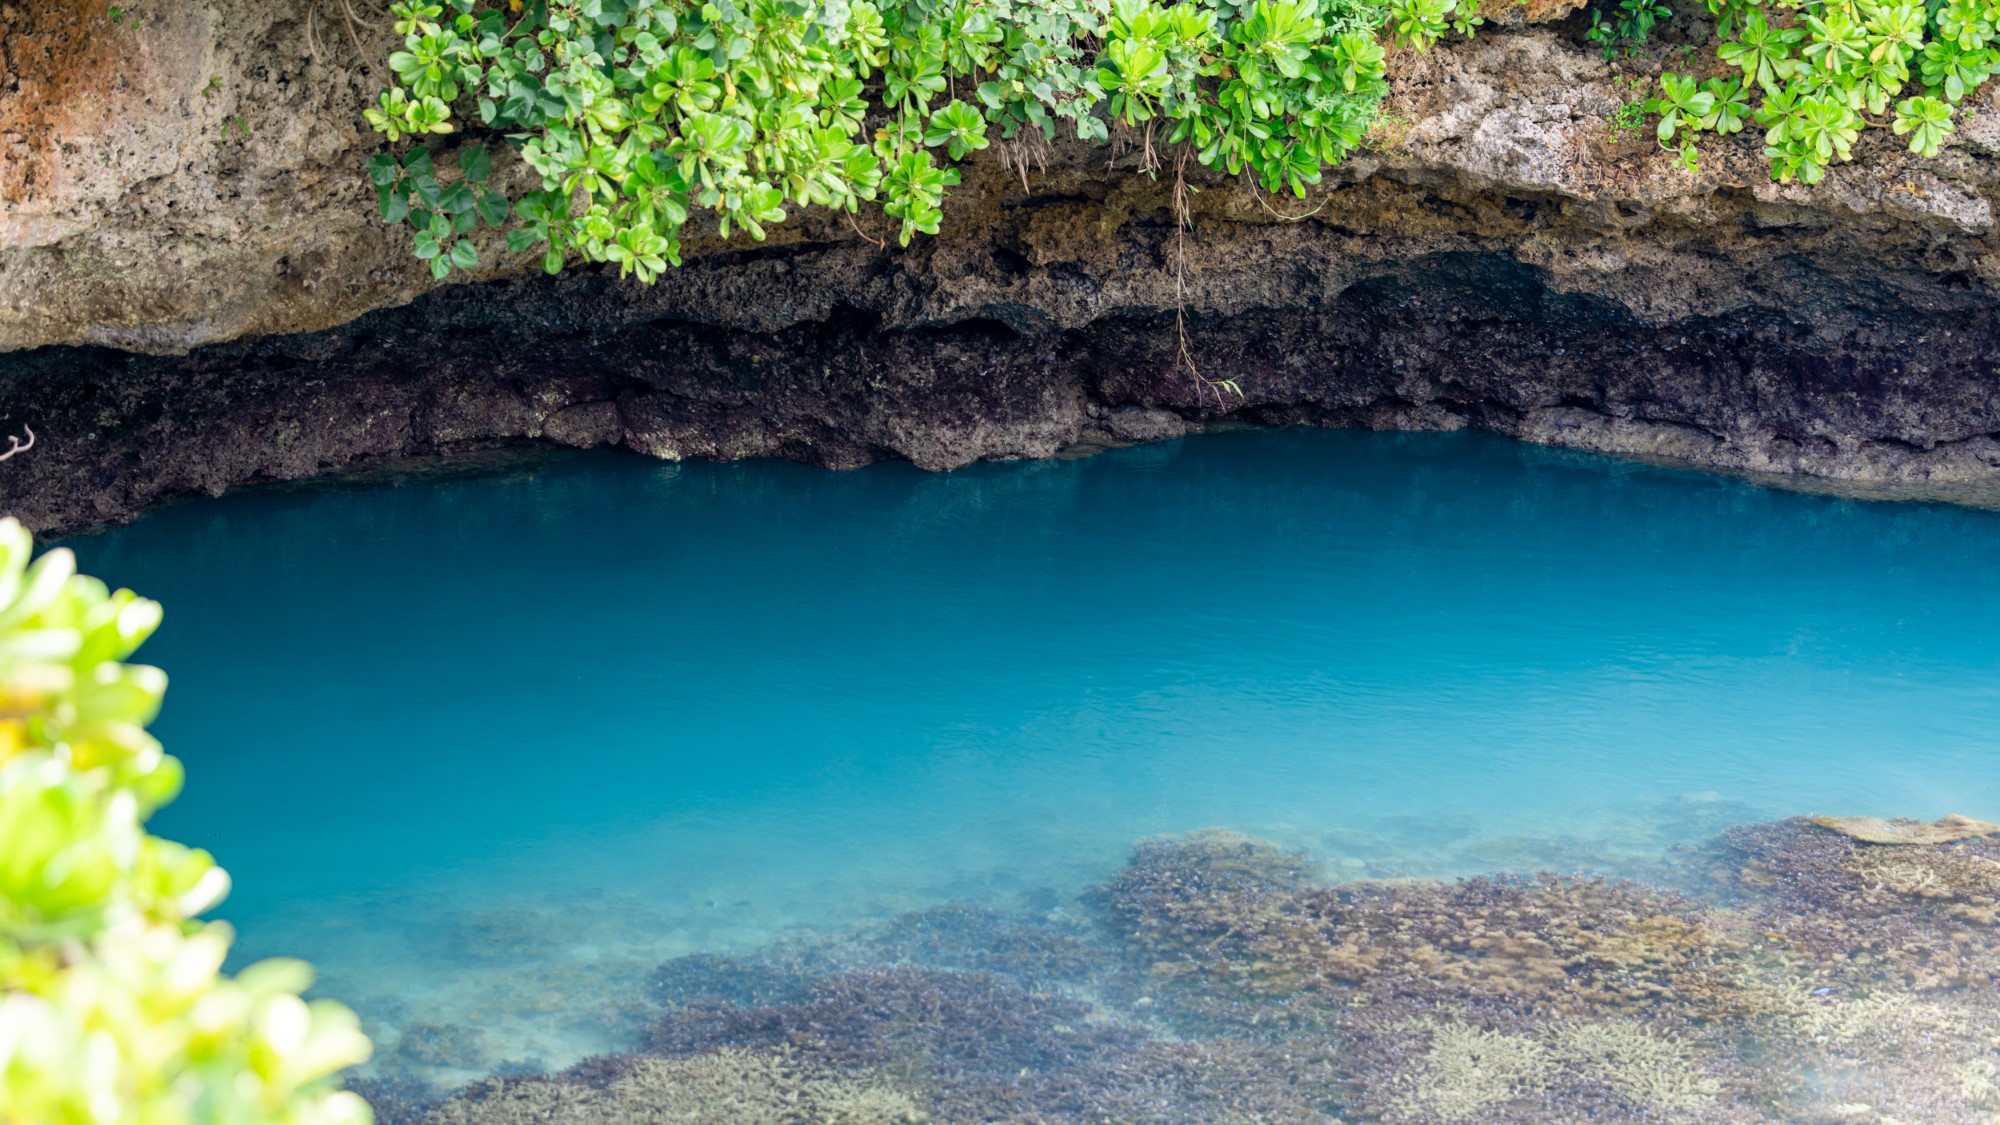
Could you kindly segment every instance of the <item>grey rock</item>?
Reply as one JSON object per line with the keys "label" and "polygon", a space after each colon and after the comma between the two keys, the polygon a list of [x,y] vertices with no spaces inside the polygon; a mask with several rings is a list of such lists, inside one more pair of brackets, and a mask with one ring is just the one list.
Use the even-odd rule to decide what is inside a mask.
{"label": "grey rock", "polygon": [[1166,410],[1128,405],[1110,411],[1104,419],[1107,429],[1119,440],[1131,442],[1149,442],[1167,440],[1183,436],[1187,431],[1187,423],[1180,415]]}

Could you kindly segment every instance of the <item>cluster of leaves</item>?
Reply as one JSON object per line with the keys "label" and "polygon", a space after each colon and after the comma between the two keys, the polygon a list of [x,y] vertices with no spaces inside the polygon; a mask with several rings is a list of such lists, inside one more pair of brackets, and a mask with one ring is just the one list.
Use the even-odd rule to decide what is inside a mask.
{"label": "cluster of leaves", "polygon": [[1587,38],[1601,47],[1607,61],[1632,52],[1647,41],[1654,26],[1671,17],[1672,11],[1656,0],[1620,0],[1619,7],[1608,20],[1600,9],[1591,9],[1591,22],[1586,34]]}
{"label": "cluster of leaves", "polygon": [[1108,141],[1113,123],[1188,146],[1202,164],[1252,176],[1267,190],[1300,193],[1361,142],[1384,95],[1382,33],[1422,49],[1451,29],[1467,35],[1481,22],[1472,0],[994,0],[396,0],[391,9],[405,46],[387,59],[395,80],[365,116],[392,143],[454,132],[468,118],[515,150],[538,182],[512,199],[490,186],[491,159],[481,144],[462,148],[456,176],[441,175],[426,147],[373,157],[369,169],[384,219],[414,226],[417,252],[438,276],[479,264],[469,236],[481,225],[504,227],[511,252],[537,251],[551,273],[576,256],[649,280],[680,259],[680,231],[696,211],[712,212],[724,237],[739,228],[758,238],[797,205],[855,212],[872,200],[898,225],[901,243],[938,229],[945,190],[959,181],[952,163],[1000,138],[1053,139],[1060,127],[1084,140]]}
{"label": "cluster of leaves", "polygon": [[371,1118],[365,1102],[333,1086],[337,1071],[366,1059],[369,1048],[352,1013],[332,1002],[301,1000],[310,972],[296,961],[266,961],[227,978],[220,971],[231,940],[226,925],[193,920],[227,891],[228,879],[207,854],[146,834],[143,821],[178,792],[182,770],[144,729],[159,707],[166,680],[158,669],[124,663],[160,620],[159,605],[76,574],[70,552],[54,550],[31,562],[32,538],[17,520],[0,520],[0,1122],[46,1125],[208,1125],[364,1125]]}
{"label": "cluster of leaves", "polygon": [[1956,107],[2000,67],[2000,0],[1706,0],[1721,35],[1718,59],[1742,73],[1740,79],[1699,82],[1673,74],[1662,75],[1662,95],[1648,104],[1660,116],[1659,140],[1691,154],[1694,133],[1705,129],[1723,133],[1741,130],[1751,96],[1759,100],[1751,115],[1765,130],[1765,148],[1774,180],[1815,184],[1832,163],[1848,160],[1863,127],[1886,127],[1907,141],[1910,152],[1933,157],[1953,129]]}

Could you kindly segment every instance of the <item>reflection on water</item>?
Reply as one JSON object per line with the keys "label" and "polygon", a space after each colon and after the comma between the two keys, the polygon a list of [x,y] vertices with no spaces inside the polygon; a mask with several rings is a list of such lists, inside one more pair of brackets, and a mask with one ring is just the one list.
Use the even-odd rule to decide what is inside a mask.
{"label": "reflection on water", "polygon": [[[145,653],[175,678],[160,733],[189,764],[191,787],[158,829],[214,849],[240,887],[225,909],[249,955],[294,952],[322,965],[325,991],[356,1003],[382,1048],[373,1091],[388,1118],[415,1117],[423,1089],[615,1051],[562,1082],[513,1083],[436,1110],[436,1121],[679,1121],[1983,1121],[2000,1112],[1993,1018],[1987,844],[1867,845],[1784,817],[1804,812],[1995,815],[2000,515],[1843,501],[1460,436],[1299,431],[1218,436],[1068,462],[832,474],[778,464],[669,466],[613,455],[564,458],[500,477],[242,496],[184,506],[76,545],[87,569],[165,601],[168,625]],[[1271,843],[1212,833],[1134,844],[1215,824]]]}

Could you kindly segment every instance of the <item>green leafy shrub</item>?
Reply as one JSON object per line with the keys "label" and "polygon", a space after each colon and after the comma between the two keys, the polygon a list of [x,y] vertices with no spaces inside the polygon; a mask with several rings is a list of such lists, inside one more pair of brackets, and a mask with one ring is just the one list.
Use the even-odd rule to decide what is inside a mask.
{"label": "green leafy shrub", "polygon": [[901,243],[938,229],[944,192],[959,180],[952,163],[1001,139],[1045,143],[1063,129],[1087,141],[1107,142],[1113,123],[1142,134],[1150,155],[1157,130],[1208,166],[1249,175],[1267,191],[1303,191],[1362,142],[1384,95],[1382,30],[1419,49],[1451,30],[1470,35],[1479,23],[1475,0],[1080,0],[401,0],[391,6],[404,46],[386,61],[395,79],[366,117],[391,143],[453,132],[469,117],[488,138],[498,133],[539,181],[514,199],[493,189],[485,145],[464,148],[456,175],[441,174],[427,148],[377,155],[368,164],[384,219],[414,227],[416,252],[438,277],[479,264],[468,235],[483,226],[506,229],[511,252],[537,251],[549,273],[577,255],[649,281],[680,258],[680,230],[698,210],[712,212],[724,237],[741,228],[757,238],[799,205],[853,212],[873,200],[898,224]]}
{"label": "green leafy shrub", "polygon": [[[1995,42],[2000,2],[1984,0],[1704,0],[1717,20],[1719,61],[1742,72],[1742,108],[1752,93],[1761,94],[1753,116],[1765,129],[1765,149],[1774,180],[1815,184],[1832,164],[1849,160],[1863,128],[1886,127],[1919,156],[1935,156],[1954,126],[1955,107],[2000,68],[2000,45]],[[1662,76],[1663,96],[1649,105],[1661,115],[1661,143],[1686,129],[1689,119],[1675,92],[1678,76]],[[1728,113],[1692,122],[1692,131],[1741,128],[1742,110],[1733,107]]]}
{"label": "green leafy shrub", "polygon": [[56,549],[31,562],[32,538],[16,520],[0,520],[0,1122],[17,1125],[365,1125],[371,1114],[359,1098],[334,1088],[333,1074],[366,1059],[369,1048],[352,1013],[335,1003],[300,999],[311,973],[298,961],[262,961],[230,979],[219,972],[231,940],[227,926],[193,920],[225,894],[229,881],[207,853],[148,835],[142,823],[180,789],[181,767],[145,729],[159,708],[166,677],[156,668],[123,663],[160,622],[159,605],[76,574],[71,552]]}
{"label": "green leafy shrub", "polygon": [[1654,26],[1672,15],[1672,11],[1656,0],[1620,0],[1619,6],[1610,19],[1606,19],[1600,10],[1592,8],[1590,25],[1585,36],[1600,46],[1607,60],[1630,54],[1647,41]]}

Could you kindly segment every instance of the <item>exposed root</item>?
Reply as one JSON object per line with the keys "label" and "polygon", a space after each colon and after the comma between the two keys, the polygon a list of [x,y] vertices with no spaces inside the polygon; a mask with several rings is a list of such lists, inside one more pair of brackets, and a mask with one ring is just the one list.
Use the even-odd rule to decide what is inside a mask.
{"label": "exposed root", "polygon": [[5,452],[0,454],[0,461],[5,461],[18,454],[26,451],[34,446],[37,437],[32,429],[24,424],[23,429],[27,439],[24,444],[19,437],[8,435],[9,448]]}
{"label": "exposed root", "polygon": [[[1186,323],[1186,300],[1185,285],[1187,268],[1186,235],[1191,226],[1191,190],[1184,174],[1188,151],[1183,147],[1176,154],[1173,200],[1176,221],[1175,280],[1176,323],[1178,356],[1181,363],[1204,390],[1215,395],[1218,408],[1226,408],[1226,395],[1233,395],[1240,403],[1246,396],[1234,379],[1210,380],[1202,374],[1192,357]],[[1150,154],[1150,132],[1147,146]]]}
{"label": "exposed root", "polygon": [[[361,20],[353,8],[351,0],[338,0],[341,9],[342,25],[358,57],[365,55],[357,30],[361,25]],[[316,18],[318,9],[329,0],[313,0],[307,9],[305,32],[308,48],[315,62],[322,61],[322,50],[316,33]]]}

